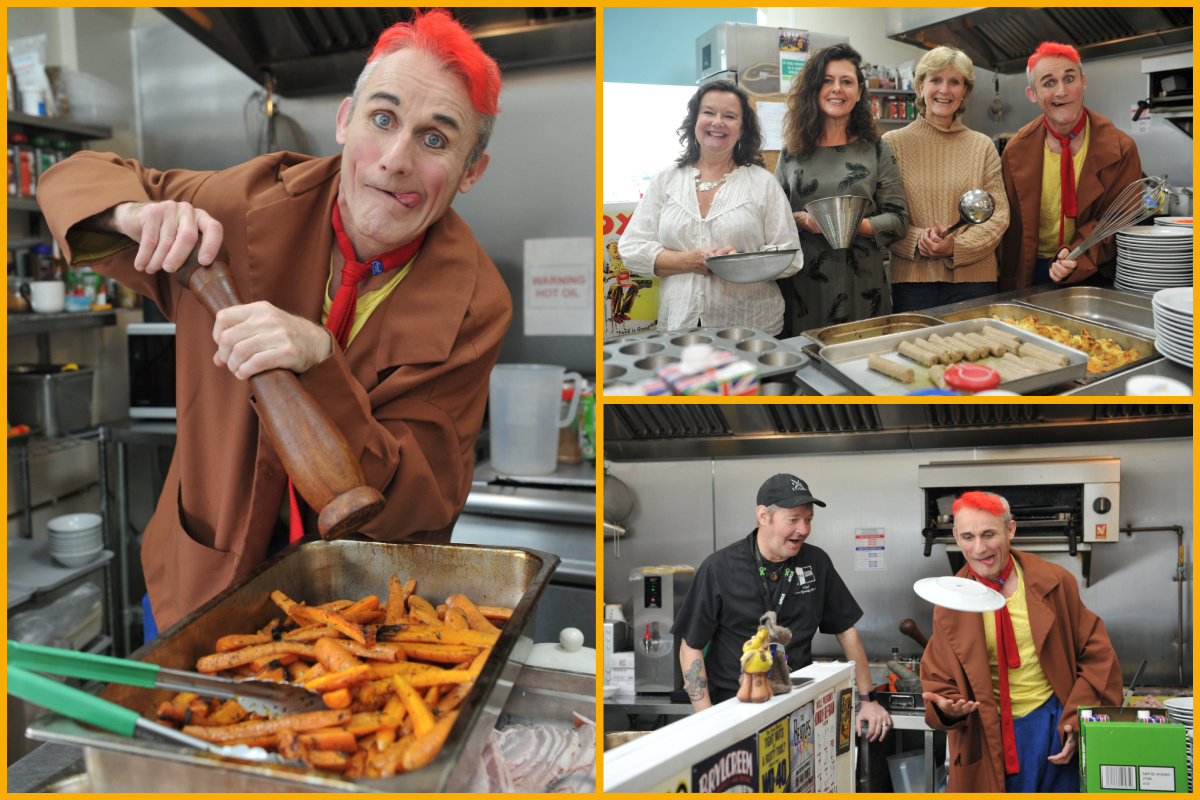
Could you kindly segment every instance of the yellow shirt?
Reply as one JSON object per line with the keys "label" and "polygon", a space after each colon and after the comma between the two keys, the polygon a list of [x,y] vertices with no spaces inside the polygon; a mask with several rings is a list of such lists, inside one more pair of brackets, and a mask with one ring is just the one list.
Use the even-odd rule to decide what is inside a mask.
{"label": "yellow shirt", "polygon": [[[354,339],[372,313],[394,290],[409,272],[416,258],[415,256],[402,268],[395,270],[384,286],[376,290],[359,293],[355,308],[355,316],[350,333],[347,338],[347,351]],[[326,324],[332,305],[329,289],[332,278],[332,268],[325,289],[321,321],[322,325]]]}
{"label": "yellow shirt", "polygon": [[[1075,218],[1062,216],[1062,200],[1061,155],[1051,152],[1048,145],[1044,144],[1041,203],[1039,218],[1039,234],[1037,254],[1039,258],[1053,258],[1059,250],[1059,235],[1060,223],[1066,221],[1061,240],[1064,246],[1069,244],[1075,234]],[[1090,120],[1085,123],[1083,143],[1078,153],[1073,156],[1073,163],[1076,189],[1078,190],[1078,181],[1088,148],[1090,137]]]}
{"label": "yellow shirt", "polygon": [[[1018,586],[1012,597],[1006,598],[1006,604],[1013,624],[1021,665],[1008,671],[1009,693],[1014,718],[1020,718],[1037,709],[1054,693],[1048,681],[1038,659],[1031,631],[1023,579],[1020,568],[1014,560],[1014,569],[1018,578]],[[999,683],[999,672],[996,649],[996,630],[994,612],[983,612],[983,617],[993,688],[998,711],[1000,706]]]}

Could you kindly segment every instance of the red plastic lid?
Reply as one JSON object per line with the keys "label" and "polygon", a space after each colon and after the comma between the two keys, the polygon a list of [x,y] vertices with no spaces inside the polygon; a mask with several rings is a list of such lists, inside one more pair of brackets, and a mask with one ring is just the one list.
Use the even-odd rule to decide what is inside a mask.
{"label": "red plastic lid", "polygon": [[964,364],[960,363],[952,365],[945,370],[944,379],[949,386],[955,389],[973,392],[983,391],[996,388],[1000,381],[1000,375],[992,368],[987,366],[968,363]]}

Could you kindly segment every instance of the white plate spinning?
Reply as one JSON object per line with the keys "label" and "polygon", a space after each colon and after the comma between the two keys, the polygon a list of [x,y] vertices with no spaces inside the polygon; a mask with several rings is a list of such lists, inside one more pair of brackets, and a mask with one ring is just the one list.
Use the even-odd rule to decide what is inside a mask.
{"label": "white plate spinning", "polygon": [[956,577],[944,576],[940,577],[921,579],[914,584],[913,589],[921,598],[933,604],[954,610],[970,612],[979,612],[996,611],[1005,605],[1004,597],[998,592],[978,582]]}

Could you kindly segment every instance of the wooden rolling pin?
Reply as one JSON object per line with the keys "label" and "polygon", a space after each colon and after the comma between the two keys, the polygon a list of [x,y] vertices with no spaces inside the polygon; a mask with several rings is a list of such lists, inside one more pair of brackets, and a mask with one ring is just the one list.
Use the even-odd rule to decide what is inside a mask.
{"label": "wooden rolling pin", "polygon": [[[378,490],[366,485],[361,466],[339,428],[303,387],[295,373],[284,369],[275,369],[259,373],[248,379],[255,401],[256,411],[266,427],[283,465],[298,492],[319,515],[318,526],[323,540],[336,539],[356,530],[377,516],[384,508],[384,498]],[[214,316],[222,309],[243,304],[227,264],[228,254],[223,248],[210,266],[202,267],[197,260],[199,241],[184,265],[174,273],[175,279],[192,293]]]}
{"label": "wooden rolling pin", "polygon": [[928,640],[919,629],[914,620],[905,618],[900,624],[899,627],[900,632],[908,636],[913,639],[924,649],[928,644]]}

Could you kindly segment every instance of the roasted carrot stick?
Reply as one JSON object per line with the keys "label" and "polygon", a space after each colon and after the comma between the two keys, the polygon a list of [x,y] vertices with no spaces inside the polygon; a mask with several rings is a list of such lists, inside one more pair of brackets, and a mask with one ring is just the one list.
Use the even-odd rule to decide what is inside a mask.
{"label": "roasted carrot stick", "polygon": [[300,606],[292,606],[289,613],[294,618],[300,617],[307,622],[316,622],[331,626],[350,638],[362,644],[368,644],[363,626],[347,619],[337,611],[328,611],[324,609]]}
{"label": "roasted carrot stick", "polygon": [[389,580],[387,611],[384,622],[386,624],[392,624],[402,621],[406,616],[405,598],[403,596],[403,585],[397,574],[393,574]]}
{"label": "roasted carrot stick", "polygon": [[351,640],[341,640],[340,644],[350,653],[357,657],[381,661],[393,662],[397,660],[397,654],[404,649],[397,646],[377,643],[373,646],[365,646]]}
{"label": "roasted carrot stick", "polygon": [[420,735],[432,728],[434,723],[432,714],[418,692],[401,675],[394,675],[391,679],[393,687],[404,703],[413,721],[415,732]]}
{"label": "roasted carrot stick", "polygon": [[429,602],[417,595],[413,594],[408,598],[409,618],[412,622],[434,626],[440,626],[441,622],[438,618],[436,610]]}
{"label": "roasted carrot stick", "polygon": [[460,663],[470,661],[476,656],[480,648],[472,646],[419,643],[403,643],[403,648],[408,658],[439,663]]}
{"label": "roasted carrot stick", "polygon": [[350,604],[342,610],[343,615],[361,612],[372,612],[379,608],[380,601],[377,595],[369,595],[361,599]]}
{"label": "roasted carrot stick", "polygon": [[274,734],[284,730],[302,732],[321,728],[340,727],[351,719],[351,713],[347,710],[322,710],[281,717],[276,719],[237,723],[233,725],[207,728],[198,726],[184,726],[184,732],[210,742],[222,742]]}
{"label": "roasted carrot stick", "polygon": [[494,620],[505,621],[511,618],[513,611],[510,609],[502,607],[484,606],[476,606],[483,616],[490,620]]}
{"label": "roasted carrot stick", "polygon": [[274,656],[290,653],[306,657],[315,660],[315,653],[312,645],[296,642],[281,641],[267,644],[248,646],[235,651],[214,654],[202,657],[197,662],[197,671],[209,674],[256,661],[265,656]]}
{"label": "roasted carrot stick", "polygon": [[379,630],[388,642],[420,642],[488,646],[494,645],[499,635],[471,630],[455,630],[445,627],[420,624],[408,624],[389,627]]}
{"label": "roasted carrot stick", "polygon": [[334,709],[350,708],[352,697],[348,688],[341,688],[322,694],[322,700],[327,708]]}
{"label": "roasted carrot stick", "polygon": [[335,751],[351,753],[357,749],[358,743],[354,735],[343,729],[336,729],[332,730],[322,730],[299,734],[298,739],[302,745],[318,750]]}
{"label": "roasted carrot stick", "polygon": [[346,769],[348,765],[347,757],[343,753],[334,751],[310,750],[302,754],[302,759],[311,767],[334,771],[341,771]]}
{"label": "roasted carrot stick", "polygon": [[473,682],[477,676],[467,670],[434,668],[423,672],[405,676],[405,680],[415,688],[425,688],[453,684],[460,684]]}
{"label": "roasted carrot stick", "polygon": [[330,638],[321,638],[314,644],[314,652],[318,660],[332,672],[338,672],[362,665],[362,662],[337,640]]}
{"label": "roasted carrot stick", "polygon": [[444,616],[444,621],[447,627],[456,630],[464,631],[469,630],[469,624],[465,612],[459,608],[452,608],[448,607]]}
{"label": "roasted carrot stick", "polygon": [[268,634],[242,634],[224,636],[217,640],[215,647],[215,652],[220,653],[239,649],[246,646],[271,643],[273,640],[272,636]]}
{"label": "roasted carrot stick", "polygon": [[402,766],[405,771],[411,771],[427,765],[440,750],[457,718],[458,711],[451,711],[438,720],[430,729],[422,734],[418,734],[415,739],[404,751],[401,761]]}
{"label": "roasted carrot stick", "polygon": [[373,680],[375,676],[371,666],[359,663],[361,664],[340,671],[320,676],[304,682],[304,686],[310,690],[323,693],[333,691],[338,689],[354,687]]}
{"label": "roasted carrot stick", "polygon": [[416,735],[410,735],[402,738],[382,751],[374,760],[368,759],[368,764],[374,767],[380,777],[393,777],[401,766],[403,755],[408,748],[416,739]]}
{"label": "roasted carrot stick", "polygon": [[499,635],[499,629],[494,626],[482,615],[478,609],[464,594],[454,594],[447,598],[446,603],[449,608],[461,608],[466,615],[471,630],[480,631]]}

